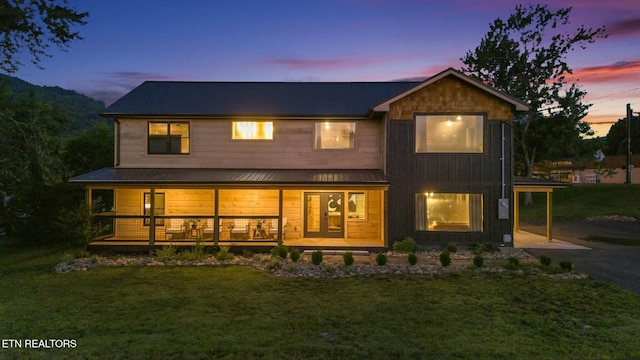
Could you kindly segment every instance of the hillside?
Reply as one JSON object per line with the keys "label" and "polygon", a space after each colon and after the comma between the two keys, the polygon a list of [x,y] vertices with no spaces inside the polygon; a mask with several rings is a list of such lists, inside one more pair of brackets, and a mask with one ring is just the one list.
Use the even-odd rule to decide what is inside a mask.
{"label": "hillside", "polygon": [[17,78],[0,74],[0,83],[6,83],[13,97],[33,92],[36,97],[48,102],[54,106],[68,112],[71,117],[68,132],[71,133],[88,128],[96,122],[103,122],[108,120],[100,119],[98,114],[105,110],[105,106],[104,102],[96,100],[72,90],[68,90],[58,87],[37,86]]}

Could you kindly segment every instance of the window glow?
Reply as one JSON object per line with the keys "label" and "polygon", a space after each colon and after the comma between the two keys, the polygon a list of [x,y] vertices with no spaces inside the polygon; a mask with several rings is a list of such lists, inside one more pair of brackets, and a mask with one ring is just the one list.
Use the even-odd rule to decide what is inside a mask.
{"label": "window glow", "polygon": [[263,122],[240,122],[234,121],[233,124],[232,139],[241,140],[273,140],[273,122],[261,121]]}
{"label": "window glow", "polygon": [[484,117],[481,115],[422,115],[416,116],[415,123],[415,151],[418,153],[481,153],[484,151],[483,144]]}
{"label": "window glow", "polygon": [[415,203],[416,230],[462,232],[476,232],[483,231],[483,201],[482,194],[450,193],[426,193],[415,195]]}
{"label": "window glow", "polygon": [[356,136],[355,134],[356,128],[356,122],[324,122],[324,123],[315,123],[315,143],[314,145],[315,149],[354,149]]}

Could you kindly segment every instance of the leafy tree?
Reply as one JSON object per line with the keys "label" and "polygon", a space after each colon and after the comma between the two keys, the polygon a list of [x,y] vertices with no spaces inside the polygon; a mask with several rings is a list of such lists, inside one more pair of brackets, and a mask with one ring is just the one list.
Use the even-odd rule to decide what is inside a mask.
{"label": "leafy tree", "polygon": [[74,26],[86,24],[87,12],[78,12],[70,6],[68,0],[19,0],[9,1],[0,1],[0,69],[8,73],[16,72],[23,63],[16,57],[25,49],[31,56],[31,62],[38,67],[43,57],[51,57],[47,50],[52,44],[62,49],[66,49],[70,42],[77,39],[82,39],[78,32],[73,30]]}
{"label": "leafy tree", "polygon": [[469,50],[461,60],[466,65],[461,71],[477,78],[495,88],[527,102],[530,107],[529,112],[514,122],[514,132],[516,140],[516,160],[522,163],[516,165],[516,169],[521,169],[526,176],[532,176],[534,162],[541,158],[552,158],[564,153],[575,152],[580,136],[592,134],[587,123],[579,122],[586,115],[589,106],[582,103],[585,93],[575,84],[569,84],[566,76],[573,72],[566,60],[566,55],[577,47],[584,49],[586,45],[606,36],[604,26],[594,29],[581,26],[571,31],[562,32],[561,28],[569,25],[570,7],[553,12],[545,5],[527,6],[517,5],[514,13],[507,20],[497,19],[490,25],[490,29],[473,52]]}
{"label": "leafy tree", "polygon": [[69,168],[71,177],[77,175],[99,169],[105,167],[113,166],[113,148],[114,144],[113,129],[110,125],[104,122],[94,123],[93,126],[77,133],[67,140],[65,148],[64,158],[65,162]]}
{"label": "leafy tree", "polygon": [[[626,119],[619,119],[616,123],[612,125],[606,137],[607,147],[607,154],[612,155],[627,154],[627,144],[626,146],[627,135],[626,131],[627,121]],[[631,151],[634,155],[640,153],[640,118],[636,116],[631,118]]]}

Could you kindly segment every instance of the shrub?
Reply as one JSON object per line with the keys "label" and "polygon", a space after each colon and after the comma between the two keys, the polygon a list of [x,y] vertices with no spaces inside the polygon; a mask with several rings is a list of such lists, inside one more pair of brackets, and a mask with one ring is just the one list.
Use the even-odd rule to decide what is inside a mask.
{"label": "shrub", "polygon": [[384,253],[378,253],[376,257],[376,261],[377,265],[382,266],[386,265],[387,261],[387,255]]}
{"label": "shrub", "polygon": [[564,272],[571,272],[573,269],[573,265],[572,261],[568,260],[564,260],[559,262],[560,269]]}
{"label": "shrub", "polygon": [[170,246],[165,246],[155,251],[157,259],[160,261],[165,261],[172,260],[176,259],[177,249],[177,247],[172,245],[168,245]]}
{"label": "shrub", "polygon": [[442,266],[444,267],[448,267],[451,263],[451,259],[449,251],[445,250],[439,255],[439,259]]}
{"label": "shrub", "polygon": [[289,250],[289,254],[290,258],[293,262],[297,262],[300,258],[301,254],[300,255],[300,250],[296,248],[292,248]]}
{"label": "shrub", "polygon": [[282,265],[281,258],[279,257],[271,257],[269,262],[267,265],[267,269],[272,270],[279,269]]}
{"label": "shrub", "polygon": [[550,266],[552,261],[551,258],[545,255],[541,255],[540,258],[540,263],[545,266]]}
{"label": "shrub", "polygon": [[323,259],[323,253],[321,249],[318,249],[314,251],[311,256],[312,262],[314,265],[318,265],[322,263]]}
{"label": "shrub", "polygon": [[511,257],[507,260],[509,260],[509,264],[515,267],[518,267],[520,264],[519,259],[515,257]]}
{"label": "shrub", "polygon": [[394,252],[403,253],[412,253],[416,252],[416,243],[414,239],[410,237],[406,237],[401,241],[396,241],[393,246],[393,250]]}
{"label": "shrub", "polygon": [[483,267],[484,262],[484,258],[480,255],[476,255],[473,259],[473,263],[475,267],[479,268]]}
{"label": "shrub", "polygon": [[272,256],[278,256],[283,259],[285,259],[287,256],[289,252],[289,250],[287,246],[280,244],[276,245],[271,251]]}
{"label": "shrub", "polygon": [[416,254],[414,253],[409,253],[408,257],[408,261],[410,264],[411,265],[416,265],[418,261],[418,258]]}
{"label": "shrub", "polygon": [[354,262],[353,252],[348,251],[343,254],[343,260],[345,265],[347,266],[351,266]]}
{"label": "shrub", "polygon": [[451,253],[456,253],[457,251],[457,245],[452,243],[451,243],[447,246],[447,250]]}
{"label": "shrub", "polygon": [[472,251],[476,255],[484,253],[487,250],[484,244],[478,243],[473,246]]}
{"label": "shrub", "polygon": [[253,258],[255,254],[255,253],[247,249],[243,249],[242,252],[242,256],[245,258]]}
{"label": "shrub", "polygon": [[229,251],[230,247],[228,246],[220,246],[220,250],[219,251],[215,256],[216,259],[220,261],[227,260],[231,260],[234,258],[234,254]]}

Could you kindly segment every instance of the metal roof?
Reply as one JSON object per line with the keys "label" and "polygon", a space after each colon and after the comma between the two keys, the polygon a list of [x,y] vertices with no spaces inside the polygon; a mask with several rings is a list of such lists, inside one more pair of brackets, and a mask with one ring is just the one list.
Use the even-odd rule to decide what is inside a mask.
{"label": "metal roof", "polygon": [[275,169],[222,169],[200,168],[105,168],[71,178],[68,182],[88,185],[95,184],[131,185],[140,184],[175,185],[179,184],[202,185],[306,185],[345,185],[349,184],[368,185],[388,185],[386,178],[381,170],[317,170]]}
{"label": "metal roof", "polygon": [[358,117],[367,116],[373,107],[420,84],[414,81],[404,82],[194,82],[148,81],[140,85],[108,107],[101,115],[105,117],[138,116],[160,115],[167,116],[267,116],[287,117],[291,116],[306,117],[322,116],[335,117]]}

